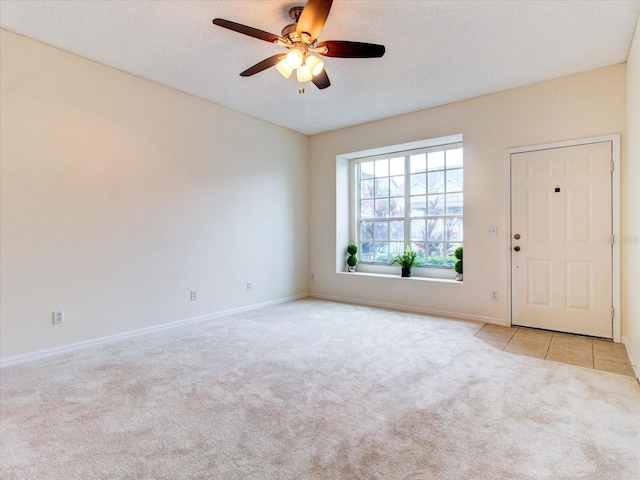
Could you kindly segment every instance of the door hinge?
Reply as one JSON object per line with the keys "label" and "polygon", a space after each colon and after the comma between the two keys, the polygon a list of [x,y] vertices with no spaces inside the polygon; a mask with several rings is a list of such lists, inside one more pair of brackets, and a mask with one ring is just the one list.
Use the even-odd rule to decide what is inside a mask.
{"label": "door hinge", "polygon": [[610,172],[613,173],[614,171],[615,165],[614,161],[611,161],[610,164]]}
{"label": "door hinge", "polygon": [[615,319],[615,309],[612,305],[611,310],[611,318],[612,320]]}
{"label": "door hinge", "polygon": [[611,245],[614,246],[615,244],[615,236],[613,233],[611,236]]}

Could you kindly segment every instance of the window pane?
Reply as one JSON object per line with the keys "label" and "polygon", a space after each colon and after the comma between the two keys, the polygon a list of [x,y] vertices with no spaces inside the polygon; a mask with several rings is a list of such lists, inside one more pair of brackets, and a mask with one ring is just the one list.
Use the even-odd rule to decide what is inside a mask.
{"label": "window pane", "polygon": [[427,219],[427,240],[444,240],[444,219]]}
{"label": "window pane", "polygon": [[389,236],[390,240],[404,241],[404,221],[390,221],[389,224]]}
{"label": "window pane", "polygon": [[384,241],[388,240],[388,222],[375,222],[374,225],[374,240],[384,240]]}
{"label": "window pane", "polygon": [[396,176],[390,178],[390,196],[397,196],[404,195],[405,180],[405,176]]}
{"label": "window pane", "polygon": [[389,200],[387,199],[376,199],[375,202],[375,217],[378,218],[383,218],[388,217],[389,213]]}
{"label": "window pane", "polygon": [[424,261],[426,258],[425,243],[423,242],[416,242],[411,244],[411,249],[419,254],[422,258]]}
{"label": "window pane", "polygon": [[463,245],[460,243],[450,243],[448,244],[447,244],[445,260],[445,264],[448,266],[453,266],[456,260],[454,253],[456,249]]}
{"label": "window pane", "polygon": [[373,243],[374,258],[373,262],[385,263],[389,263],[388,243],[384,242],[384,243]]}
{"label": "window pane", "polygon": [[427,245],[427,265],[434,265],[443,266],[445,263],[445,259],[443,249],[443,243],[437,242],[429,242]]}
{"label": "window pane", "polygon": [[428,152],[428,160],[427,162],[429,171],[436,170],[444,168],[444,162],[445,156],[444,151],[438,151],[434,152]]}
{"label": "window pane", "polygon": [[386,159],[382,160],[379,160],[375,161],[375,176],[378,177],[385,177],[389,175],[389,161]]}
{"label": "window pane", "polygon": [[405,211],[405,207],[404,203],[405,201],[404,196],[400,198],[390,198],[390,210],[389,215],[392,217],[400,217],[404,216]]}
{"label": "window pane", "polygon": [[444,195],[428,195],[428,208],[427,215],[432,216],[437,216],[444,215],[445,210],[444,201]]}
{"label": "window pane", "polygon": [[428,193],[444,193],[445,189],[445,182],[444,171],[438,171],[434,172],[430,172],[428,175]]}
{"label": "window pane", "polygon": [[422,195],[423,196],[419,196],[411,197],[411,217],[424,216],[426,215],[426,196]]}
{"label": "window pane", "polygon": [[446,186],[447,192],[454,192],[463,190],[463,169],[455,169],[453,170],[447,170],[447,182]]}
{"label": "window pane", "polygon": [[360,190],[360,194],[361,198],[373,198],[374,188],[374,184],[373,180],[362,180],[360,186],[361,186]]}
{"label": "window pane", "polygon": [[360,163],[361,180],[362,179],[366,179],[373,178],[374,174],[374,164],[373,160],[368,162],[364,162]]}
{"label": "window pane", "polygon": [[375,197],[379,198],[380,197],[387,197],[389,192],[389,178],[375,178]]}
{"label": "window pane", "polygon": [[361,222],[361,231],[360,236],[361,240],[372,240],[373,238],[373,222]]}
{"label": "window pane", "polygon": [[461,191],[460,193],[446,194],[446,211],[448,215],[462,215],[463,211],[463,194]]}
{"label": "window pane", "polygon": [[410,173],[425,172],[426,170],[426,154],[419,154],[417,155],[412,155],[410,158]]}
{"label": "window pane", "polygon": [[448,150],[446,152],[446,167],[449,168],[458,167],[462,167],[463,163],[463,148]]}
{"label": "window pane", "polygon": [[372,200],[363,200],[361,201],[360,214],[361,218],[372,218],[374,213],[374,201]]}
{"label": "window pane", "polygon": [[448,218],[446,220],[447,240],[463,241],[463,224],[462,219],[458,218]]}
{"label": "window pane", "polygon": [[405,242],[390,242],[389,245],[389,255],[391,259],[397,255],[399,255],[403,253],[405,248],[404,243]]}
{"label": "window pane", "polygon": [[426,240],[426,224],[425,220],[411,220],[410,227],[410,236],[411,240]]}
{"label": "window pane", "polygon": [[390,176],[399,175],[405,175],[405,157],[398,157],[390,159]]}
{"label": "window pane", "polygon": [[425,172],[420,174],[415,174],[411,175],[411,194],[415,195],[426,194],[426,176]]}
{"label": "window pane", "polygon": [[373,262],[374,258],[373,250],[373,244],[370,242],[363,242],[361,246],[360,259],[361,261],[366,262]]}

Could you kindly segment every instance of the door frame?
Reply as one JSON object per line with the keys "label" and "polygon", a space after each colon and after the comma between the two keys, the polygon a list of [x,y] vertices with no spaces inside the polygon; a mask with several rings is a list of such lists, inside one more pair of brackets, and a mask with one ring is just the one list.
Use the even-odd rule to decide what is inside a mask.
{"label": "door frame", "polygon": [[609,141],[612,143],[612,159],[614,167],[612,175],[612,235],[615,240],[612,246],[612,303],[614,310],[613,327],[612,331],[613,341],[617,343],[621,343],[621,304],[620,237],[620,133],[601,136],[506,149],[505,159],[507,175],[506,202],[506,217],[507,235],[505,235],[505,248],[507,260],[507,288],[505,317],[509,326],[513,324],[512,311],[512,271],[511,238],[512,234],[511,187],[511,158],[512,154],[537,151],[565,147],[576,146]]}

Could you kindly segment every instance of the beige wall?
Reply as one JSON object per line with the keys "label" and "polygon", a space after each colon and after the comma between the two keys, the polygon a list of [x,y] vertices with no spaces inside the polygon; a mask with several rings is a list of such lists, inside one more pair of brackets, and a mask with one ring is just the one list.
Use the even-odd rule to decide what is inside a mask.
{"label": "beige wall", "polygon": [[[506,323],[508,204],[506,149],[616,133],[622,133],[622,165],[624,169],[626,117],[626,65],[617,65],[602,69],[370,123],[312,137],[310,147],[311,202],[310,207],[310,272],[314,274],[314,281],[310,283],[311,294],[323,297],[345,299],[483,319],[497,323]],[[449,135],[463,133],[465,153],[465,270],[463,283],[455,283],[355,275],[336,273],[336,258],[342,256],[350,235],[344,222],[347,191],[342,172],[336,173],[336,155]],[[498,226],[498,237],[486,236],[486,226]],[[499,290],[499,301],[491,301],[489,292],[494,289]],[[336,230],[336,197],[340,205]],[[626,334],[627,325],[623,323],[621,333]]]}
{"label": "beige wall", "polygon": [[[307,215],[308,194],[307,137],[1,30],[0,138],[1,178],[1,351],[2,359],[162,324],[308,293],[308,272],[304,260],[308,256]],[[52,326],[52,310],[65,309],[65,324]],[[197,302],[189,302],[190,289],[198,292]],[[253,281],[253,291],[246,291],[246,281]]]}
{"label": "beige wall", "polygon": [[622,244],[623,253],[626,259],[626,285],[628,294],[624,312],[628,326],[627,338],[628,336],[627,349],[634,365],[636,376],[640,379],[640,313],[640,257],[640,191],[638,187],[640,183],[640,21],[639,21],[627,63],[627,125],[628,133],[627,146],[628,158],[626,174],[624,178],[627,186],[625,203],[627,207],[625,240]]}

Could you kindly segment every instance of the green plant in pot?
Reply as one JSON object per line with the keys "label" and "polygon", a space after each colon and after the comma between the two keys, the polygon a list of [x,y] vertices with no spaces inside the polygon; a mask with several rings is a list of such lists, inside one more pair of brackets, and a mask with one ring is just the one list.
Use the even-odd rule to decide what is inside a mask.
{"label": "green plant in pot", "polygon": [[347,257],[348,272],[356,272],[356,266],[358,263],[358,259],[356,256],[358,249],[357,245],[353,244],[349,244],[347,247],[347,252],[349,255],[348,259]]}
{"label": "green plant in pot", "polygon": [[411,269],[416,266],[422,265],[424,261],[422,257],[417,254],[419,253],[412,251],[408,246],[403,254],[397,256],[393,259],[391,263],[395,263],[400,265],[402,269],[401,277],[411,277]]}
{"label": "green plant in pot", "polygon": [[463,247],[459,247],[454,251],[454,255],[456,259],[454,265],[454,269],[456,273],[456,280],[461,281],[463,280]]}

